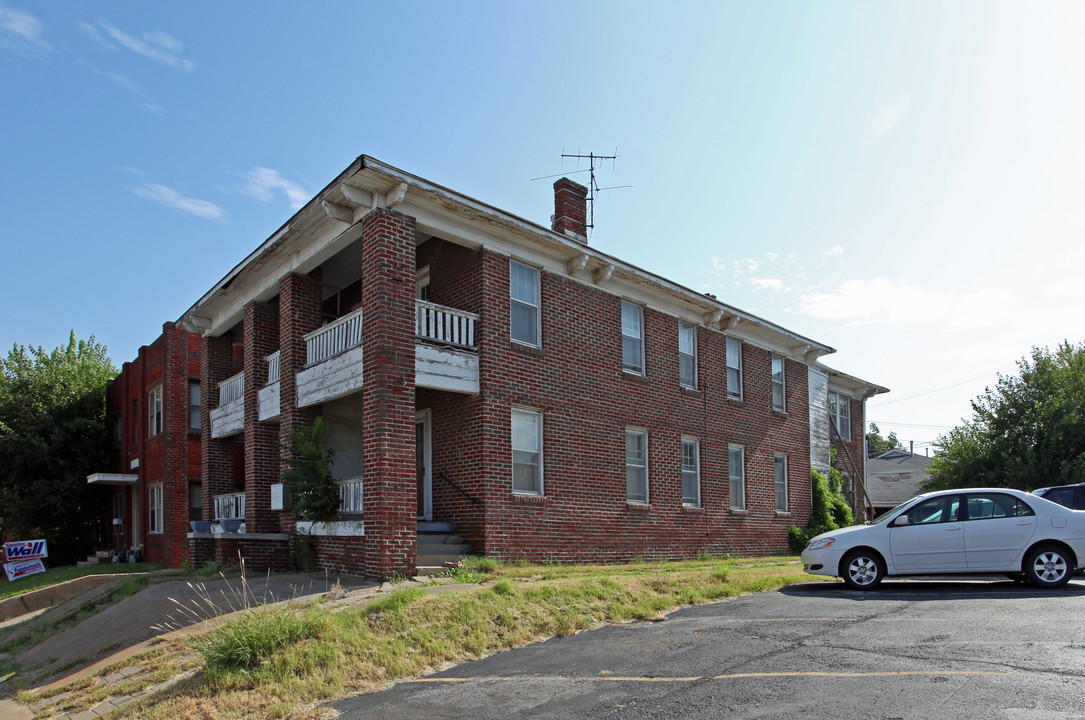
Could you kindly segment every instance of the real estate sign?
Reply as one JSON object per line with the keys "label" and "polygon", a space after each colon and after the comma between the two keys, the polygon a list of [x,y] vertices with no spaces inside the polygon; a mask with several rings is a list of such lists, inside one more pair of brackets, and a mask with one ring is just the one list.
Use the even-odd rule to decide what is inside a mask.
{"label": "real estate sign", "polygon": [[10,542],[4,544],[5,555],[4,562],[9,563],[15,561],[23,561],[48,557],[46,541],[42,539],[38,540]]}

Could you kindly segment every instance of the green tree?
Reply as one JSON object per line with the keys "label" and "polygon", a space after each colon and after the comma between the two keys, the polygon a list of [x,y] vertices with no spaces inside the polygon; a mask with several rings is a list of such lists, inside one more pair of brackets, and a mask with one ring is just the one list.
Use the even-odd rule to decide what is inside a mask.
{"label": "green tree", "polygon": [[883,438],[877,425],[873,421],[870,425],[870,429],[866,436],[868,451],[868,457],[875,457],[888,451],[897,449],[904,450],[903,446],[898,439],[895,431],[891,431],[887,438]]}
{"label": "green tree", "polygon": [[295,512],[298,516],[314,522],[328,522],[334,519],[338,512],[341,504],[339,488],[332,476],[331,469],[335,452],[327,446],[329,426],[323,418],[317,417],[312,426],[295,426],[290,433],[282,462],[286,468],[282,474],[283,482],[290,487]]}
{"label": "green tree", "polygon": [[1028,490],[1043,486],[1085,482],[1085,343],[1076,346],[1064,341],[1055,350],[1034,348],[1030,357],[1018,361],[1019,375],[999,375],[996,387],[988,389],[972,402],[973,418],[936,440],[937,455],[926,468],[931,477],[924,489],[935,489],[983,486],[1006,487]]}
{"label": "green tree", "polygon": [[46,538],[52,564],[63,564],[84,556],[93,549],[98,511],[103,500],[101,490],[87,485],[86,476],[112,467],[114,453],[106,416],[106,389],[116,373],[105,346],[97,343],[92,335],[88,340],[77,340],[73,331],[67,344],[48,353],[40,347],[15,346],[0,362],[0,499],[3,534],[12,539]]}

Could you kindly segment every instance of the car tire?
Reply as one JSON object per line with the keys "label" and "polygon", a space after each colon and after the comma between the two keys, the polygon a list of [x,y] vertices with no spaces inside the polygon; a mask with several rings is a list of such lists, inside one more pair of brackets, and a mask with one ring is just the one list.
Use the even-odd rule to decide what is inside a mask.
{"label": "car tire", "polygon": [[842,559],[840,567],[841,577],[848,588],[854,590],[873,590],[880,584],[886,573],[885,563],[879,554],[871,550],[860,549],[851,551]]}
{"label": "car tire", "polygon": [[1042,545],[1028,552],[1023,569],[1030,584],[1037,587],[1053,589],[1064,586],[1070,579],[1073,573],[1073,563],[1069,560],[1067,552],[1058,545]]}
{"label": "car tire", "polygon": [[1007,573],[1006,577],[1015,582],[1020,584],[1024,584],[1028,582],[1028,579],[1024,573]]}

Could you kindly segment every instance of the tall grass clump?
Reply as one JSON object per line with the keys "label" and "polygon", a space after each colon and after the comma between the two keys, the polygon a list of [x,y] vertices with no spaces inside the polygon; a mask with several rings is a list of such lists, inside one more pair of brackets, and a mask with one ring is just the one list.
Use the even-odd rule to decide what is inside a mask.
{"label": "tall grass clump", "polygon": [[313,608],[272,610],[266,609],[249,609],[197,642],[196,647],[204,661],[205,669],[211,674],[240,670],[251,670],[290,646],[306,639],[319,637],[325,627],[325,614]]}

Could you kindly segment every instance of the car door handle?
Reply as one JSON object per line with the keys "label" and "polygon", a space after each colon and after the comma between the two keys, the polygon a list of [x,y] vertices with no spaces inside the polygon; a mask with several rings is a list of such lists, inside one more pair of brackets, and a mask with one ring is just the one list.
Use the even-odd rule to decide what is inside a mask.
{"label": "car door handle", "polygon": [[945,528],[945,531],[949,532],[960,531],[962,528],[958,525],[959,526]]}

